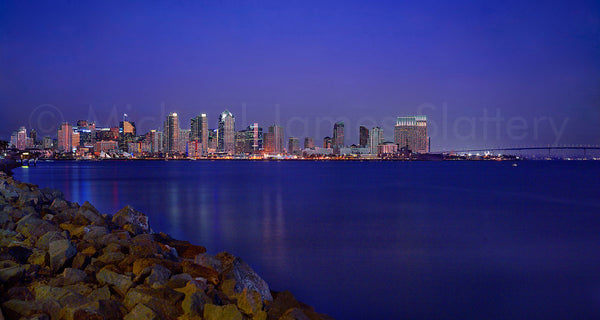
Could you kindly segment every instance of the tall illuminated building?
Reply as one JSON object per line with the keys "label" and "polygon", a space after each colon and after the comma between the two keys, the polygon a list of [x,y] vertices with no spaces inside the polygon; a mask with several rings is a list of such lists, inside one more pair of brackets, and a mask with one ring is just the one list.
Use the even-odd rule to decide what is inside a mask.
{"label": "tall illuminated building", "polygon": [[235,150],[235,119],[231,112],[225,109],[220,115],[218,121],[218,151],[223,152],[230,154],[233,154]]}
{"label": "tall illuminated building", "polygon": [[398,117],[394,131],[394,142],[399,145],[400,149],[406,147],[413,152],[420,153],[428,153],[427,121],[427,117],[422,115],[418,116]]}
{"label": "tall illuminated building", "polygon": [[78,132],[75,132],[73,126],[72,126],[65,122],[59,127],[57,135],[58,139],[58,143],[57,150],[64,152],[73,152],[75,147],[79,146],[80,136]]}
{"label": "tall illuminated building", "polygon": [[344,147],[344,123],[345,122],[342,121],[335,123],[333,129],[333,139],[332,144],[334,148],[340,148]]}
{"label": "tall illuminated building", "polygon": [[191,119],[191,123],[190,128],[191,129],[190,136],[190,141],[197,141],[201,142],[204,156],[207,152],[208,146],[208,133],[207,114],[202,114],[198,116]]}
{"label": "tall illuminated building", "polygon": [[369,129],[364,126],[360,126],[359,129],[359,147],[361,148],[365,148],[369,146]]}
{"label": "tall illuminated building", "polygon": [[314,149],[315,147],[315,142],[313,138],[311,137],[305,137],[304,144],[304,149]]}
{"label": "tall illuminated building", "polygon": [[378,148],[377,150],[378,145],[382,143],[384,139],[383,133],[383,129],[379,127],[375,127],[370,130],[369,139],[369,147],[371,151],[369,152],[372,154],[377,154],[378,152]]}
{"label": "tall illuminated building", "polygon": [[30,140],[27,134],[27,131],[25,127],[20,127],[17,133],[16,138],[16,148],[20,150],[23,150],[30,146],[28,144],[29,139]]}
{"label": "tall illuminated building", "polygon": [[170,113],[167,117],[164,123],[164,136],[163,140],[164,144],[164,151],[170,153],[177,153],[179,148],[179,138],[180,130],[178,117],[177,113]]}
{"label": "tall illuminated building", "polygon": [[288,143],[288,153],[293,155],[294,154],[299,154],[300,152],[300,148],[299,139],[296,137],[290,137]]}
{"label": "tall illuminated building", "polygon": [[267,151],[275,154],[279,154],[284,152],[284,130],[282,126],[277,125],[273,125],[268,128],[269,140],[267,143],[271,144],[266,146]]}

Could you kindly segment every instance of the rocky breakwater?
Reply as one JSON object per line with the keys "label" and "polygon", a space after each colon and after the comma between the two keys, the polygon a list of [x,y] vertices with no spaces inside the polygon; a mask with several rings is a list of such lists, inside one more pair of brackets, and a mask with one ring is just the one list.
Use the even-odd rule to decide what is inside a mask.
{"label": "rocky breakwater", "polygon": [[155,233],[150,229],[148,217],[128,206],[113,215],[101,214],[89,202],[82,205],[65,200],[61,191],[50,189],[40,189],[34,185],[20,182],[0,172],[0,319],[208,319],[251,319],[255,320],[274,319],[331,319],[295,299],[290,292],[271,292],[266,282],[241,259],[225,252],[210,256],[204,247],[174,239],[163,233]]}

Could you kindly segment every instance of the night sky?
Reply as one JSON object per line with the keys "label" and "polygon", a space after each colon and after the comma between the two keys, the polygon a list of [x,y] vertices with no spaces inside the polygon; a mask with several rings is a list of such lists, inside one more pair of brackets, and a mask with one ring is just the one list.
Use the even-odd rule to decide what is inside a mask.
{"label": "night sky", "polygon": [[394,118],[401,115],[428,114],[433,151],[476,147],[563,144],[600,144],[600,1],[499,1],[242,1],[0,1],[0,139],[9,140],[11,132],[23,125],[37,129],[40,135],[55,135],[59,121],[94,120],[100,126],[115,126],[125,112],[138,126],[138,134],[161,127],[167,112],[178,111],[183,126],[189,127],[189,117],[207,112],[210,126],[215,128],[218,114],[226,108],[234,113],[238,130],[255,121],[265,128],[275,122],[285,126],[286,136],[313,136],[319,144],[324,135],[331,135],[333,121],[345,120],[347,145],[358,141],[358,125],[383,126],[386,138],[392,140]]}

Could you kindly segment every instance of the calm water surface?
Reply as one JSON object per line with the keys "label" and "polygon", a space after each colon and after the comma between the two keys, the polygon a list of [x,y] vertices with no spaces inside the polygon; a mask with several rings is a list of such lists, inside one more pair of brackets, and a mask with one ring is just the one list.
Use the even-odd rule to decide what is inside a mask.
{"label": "calm water surface", "polygon": [[242,162],[235,161],[157,162],[150,161],[104,162],[52,162],[15,170],[16,179],[62,190],[68,199],[81,203],[88,200],[102,212],[113,214],[128,203],[147,214],[154,229],[207,247],[210,253],[228,251],[243,258],[276,290],[290,290],[301,300],[339,319],[599,319],[600,313],[600,162],[520,162],[516,168],[509,162]]}

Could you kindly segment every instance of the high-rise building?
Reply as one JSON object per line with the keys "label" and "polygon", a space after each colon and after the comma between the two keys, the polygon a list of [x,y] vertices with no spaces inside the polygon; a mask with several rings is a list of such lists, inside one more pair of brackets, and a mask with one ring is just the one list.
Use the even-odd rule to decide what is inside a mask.
{"label": "high-rise building", "polygon": [[269,130],[265,138],[265,149],[268,153],[279,154],[284,153],[284,130],[282,126],[276,125],[269,126]]}
{"label": "high-rise building", "polygon": [[332,138],[328,136],[326,136],[323,141],[323,148],[332,148]]}
{"label": "high-rise building", "polygon": [[16,146],[17,149],[22,150],[26,149],[26,148],[30,147],[29,142],[30,140],[27,134],[27,131],[25,127],[20,127],[17,133]]}
{"label": "high-rise building", "polygon": [[208,147],[208,133],[207,114],[202,114],[191,119],[191,124],[190,126],[191,130],[190,137],[190,141],[197,141],[201,142],[202,148],[202,154],[205,155],[207,151]]}
{"label": "high-rise building", "polygon": [[315,147],[315,142],[313,138],[311,137],[305,137],[304,144],[304,149],[314,149]]}
{"label": "high-rise building", "polygon": [[235,119],[231,112],[225,109],[220,115],[218,121],[218,151],[223,152],[230,154],[233,154],[235,150]]}
{"label": "high-rise building", "polygon": [[288,153],[293,155],[296,154],[300,154],[300,150],[299,139],[296,137],[291,137],[289,138],[288,147]]}
{"label": "high-rise building", "polygon": [[369,144],[369,129],[364,126],[360,126],[359,129],[359,147],[362,148],[366,148]]}
{"label": "high-rise building", "polygon": [[218,130],[216,129],[212,129],[210,130],[209,131],[208,148],[208,152],[211,153],[216,151],[218,147]]}
{"label": "high-rise building", "polygon": [[155,130],[150,130],[145,136],[145,141],[150,144],[150,148],[149,152],[152,153],[159,153],[163,151],[163,133],[159,131]]}
{"label": "high-rise building", "polygon": [[177,153],[179,146],[179,139],[180,129],[179,124],[178,117],[177,113],[172,113],[167,116],[166,122],[165,120],[164,125],[164,151],[168,153]]}
{"label": "high-rise building", "polygon": [[46,149],[51,149],[55,146],[53,146],[53,141],[52,137],[48,136],[44,136],[42,142],[42,148],[48,150]]}
{"label": "high-rise building", "polygon": [[181,129],[180,131],[178,143],[178,151],[183,154],[187,154],[188,152],[188,144],[190,140],[189,138],[190,136],[190,129]]}
{"label": "high-rise building", "polygon": [[369,141],[369,145],[371,152],[371,154],[377,154],[378,152],[377,146],[383,142],[384,138],[383,133],[383,129],[379,127],[375,127],[370,130]]}
{"label": "high-rise building", "polygon": [[427,117],[422,115],[418,116],[398,117],[394,131],[394,142],[401,148],[407,147],[410,151],[418,153],[428,153],[427,121]]}
{"label": "high-rise building", "polygon": [[254,123],[248,127],[248,130],[252,131],[252,152],[255,153],[263,149],[263,128],[259,127],[258,123]]}
{"label": "high-rise building", "polygon": [[57,149],[62,152],[73,152],[75,147],[79,146],[79,133],[75,132],[72,126],[65,122],[59,127],[57,135],[58,137],[58,144]]}
{"label": "high-rise building", "polygon": [[335,123],[333,129],[333,139],[332,144],[334,148],[340,148],[344,147],[345,143],[344,142],[344,123],[345,122],[342,121]]}
{"label": "high-rise building", "polygon": [[128,121],[128,117],[125,113],[123,119],[119,124],[119,146],[122,151],[128,151],[128,144],[135,141],[136,131],[136,127],[134,122]]}
{"label": "high-rise building", "polygon": [[274,143],[274,132],[272,132],[269,130],[268,132],[264,133],[264,148],[265,152],[270,154],[274,153],[274,148],[275,150]]}
{"label": "high-rise building", "polygon": [[35,129],[32,129],[29,134],[29,138],[31,139],[31,143],[32,145],[36,145],[38,144],[37,133]]}

